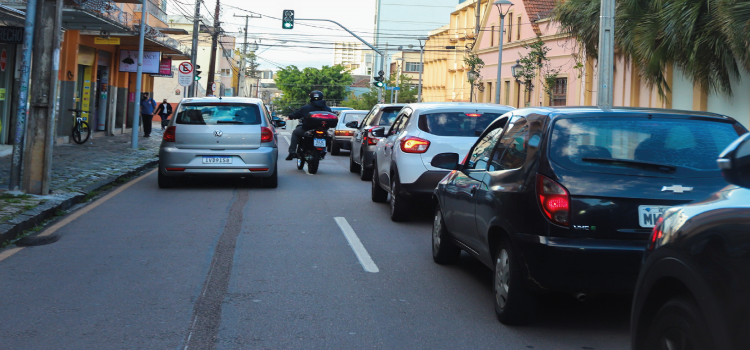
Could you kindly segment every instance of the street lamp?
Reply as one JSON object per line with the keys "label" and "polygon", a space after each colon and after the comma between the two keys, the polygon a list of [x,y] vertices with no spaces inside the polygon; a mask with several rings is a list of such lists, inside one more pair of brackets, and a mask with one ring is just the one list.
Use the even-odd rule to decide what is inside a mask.
{"label": "street lamp", "polygon": [[[502,59],[503,45],[504,23],[504,17],[509,13],[510,9],[514,4],[508,0],[498,0],[493,3],[498,9],[500,21],[498,58],[497,73],[496,86],[495,103],[500,104],[500,94]],[[507,4],[507,10],[503,13],[503,6]]]}
{"label": "street lamp", "polygon": [[516,64],[511,67],[512,75],[516,82],[520,84],[525,84],[525,82],[521,82],[519,79],[522,75],[524,68],[524,66],[520,64],[520,60],[516,60]]}

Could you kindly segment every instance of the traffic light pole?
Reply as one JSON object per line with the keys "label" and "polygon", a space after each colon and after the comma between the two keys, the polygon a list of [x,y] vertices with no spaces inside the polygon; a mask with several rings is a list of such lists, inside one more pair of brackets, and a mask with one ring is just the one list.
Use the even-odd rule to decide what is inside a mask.
{"label": "traffic light pole", "polygon": [[[384,67],[385,59],[385,54],[381,51],[377,49],[369,43],[355,34],[351,31],[339,23],[332,20],[322,19],[295,19],[301,21],[324,21],[333,23],[337,25],[343,29],[363,43],[381,56],[380,65],[380,71],[383,71]],[[378,88],[378,104],[382,99],[382,89]]]}

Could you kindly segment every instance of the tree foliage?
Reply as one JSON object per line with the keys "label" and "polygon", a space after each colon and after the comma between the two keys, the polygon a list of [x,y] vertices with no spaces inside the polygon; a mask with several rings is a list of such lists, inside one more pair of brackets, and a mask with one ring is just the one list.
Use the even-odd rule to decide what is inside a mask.
{"label": "tree foliage", "polygon": [[346,96],[346,88],[352,84],[353,79],[344,66],[340,65],[328,66],[324,66],[320,69],[310,67],[300,70],[295,66],[291,65],[277,71],[275,80],[278,88],[284,92],[283,97],[275,100],[274,104],[287,115],[290,111],[301,107],[309,101],[308,95],[311,91],[316,90],[322,91],[329,105],[335,104],[343,100]]}
{"label": "tree foliage", "polygon": [[[739,78],[740,69],[750,70],[750,54],[747,49],[750,38],[750,0],[622,0],[617,2],[615,20],[615,51],[638,68],[640,74],[648,84],[656,87],[663,97],[669,89],[666,72],[669,65],[679,69],[694,82],[712,92],[732,94],[730,77]],[[597,57],[598,45],[600,0],[569,0],[556,5],[554,19],[561,23],[561,30],[571,32],[588,57]]]}
{"label": "tree foliage", "polygon": [[520,75],[520,80],[525,81],[525,85],[526,91],[532,91],[535,86],[531,83],[539,73],[541,76],[542,89],[546,92],[549,98],[551,98],[555,82],[561,69],[560,67],[553,67],[547,54],[550,50],[541,39],[537,38],[538,39],[530,44],[524,42],[523,48],[530,51],[525,55],[518,54],[520,57],[518,61],[523,68]]}
{"label": "tree foliage", "polygon": [[[417,102],[418,92],[418,88],[412,86],[411,79],[407,76],[402,74],[397,76],[394,72],[390,76],[386,82],[386,86],[397,86],[401,89],[398,92],[398,103],[412,103]],[[348,100],[342,102],[342,106],[350,107],[359,110],[370,110],[377,102],[378,88],[372,86],[369,91],[364,93],[358,97],[351,93]],[[388,104],[394,96],[396,90],[383,90],[383,97]]]}

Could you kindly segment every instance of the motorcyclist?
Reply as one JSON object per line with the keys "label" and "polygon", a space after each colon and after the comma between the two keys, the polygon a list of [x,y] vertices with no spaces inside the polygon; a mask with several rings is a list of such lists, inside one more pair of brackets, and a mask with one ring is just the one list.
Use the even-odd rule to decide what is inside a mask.
{"label": "motorcyclist", "polygon": [[324,100],[324,96],[322,92],[315,90],[309,93],[310,102],[302,107],[298,110],[290,115],[289,114],[289,119],[297,119],[301,121],[292,133],[289,149],[289,154],[286,158],[287,161],[291,160],[297,157],[296,150],[297,150],[297,146],[303,136],[304,132],[306,131],[303,126],[302,119],[307,116],[308,116],[309,112],[318,111],[322,111],[333,112],[326,104]]}

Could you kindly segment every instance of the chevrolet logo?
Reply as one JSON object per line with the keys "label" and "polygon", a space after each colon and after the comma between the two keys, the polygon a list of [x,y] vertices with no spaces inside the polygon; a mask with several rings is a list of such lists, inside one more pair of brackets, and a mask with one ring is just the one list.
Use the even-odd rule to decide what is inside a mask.
{"label": "chevrolet logo", "polygon": [[663,186],[661,190],[661,191],[665,192],[666,191],[671,191],[675,193],[681,193],[688,192],[693,190],[693,187],[684,187],[681,185],[674,185],[670,186]]}
{"label": "chevrolet logo", "polygon": [[214,136],[217,137],[221,137],[223,134],[224,133],[220,130],[215,130],[214,132]]}

